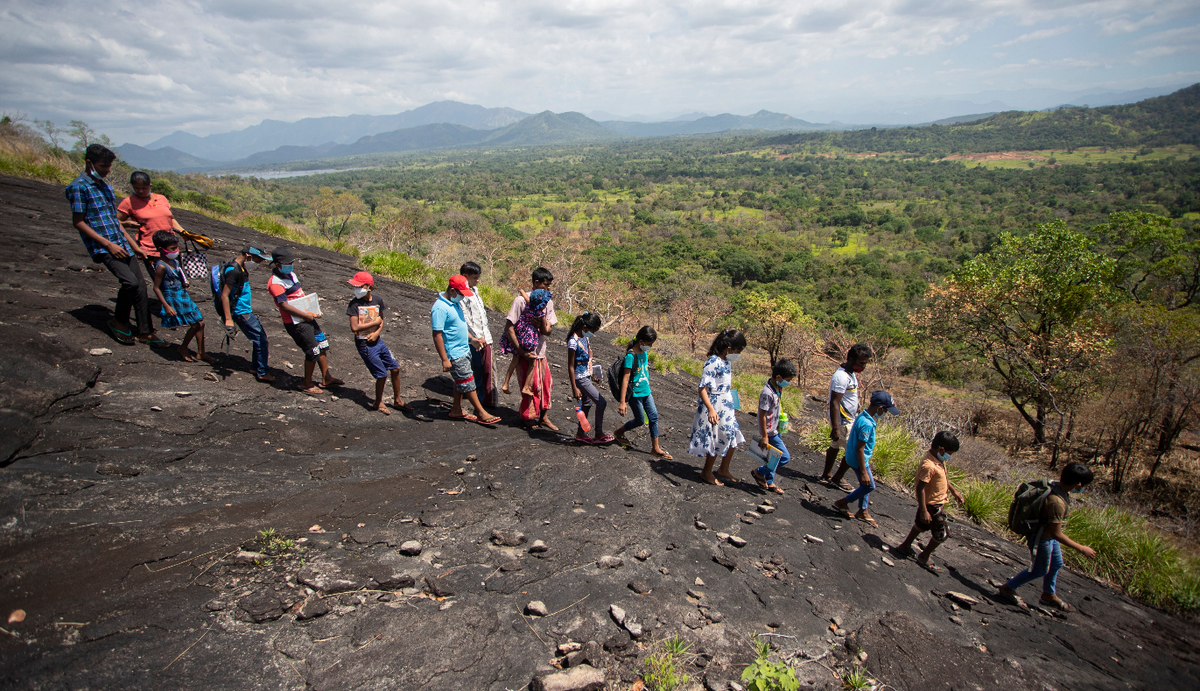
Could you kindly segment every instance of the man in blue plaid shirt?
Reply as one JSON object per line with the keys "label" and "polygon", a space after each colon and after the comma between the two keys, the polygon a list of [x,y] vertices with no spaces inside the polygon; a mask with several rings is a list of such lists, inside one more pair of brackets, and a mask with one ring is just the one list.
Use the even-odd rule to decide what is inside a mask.
{"label": "man in blue plaid shirt", "polygon": [[113,319],[108,325],[115,339],[126,345],[134,343],[134,332],[129,320],[131,311],[136,311],[137,339],[152,345],[165,345],[163,341],[155,336],[150,314],[147,290],[138,260],[146,255],[135,240],[129,237],[117,219],[115,196],[111,186],[103,179],[109,174],[116,156],[111,150],[99,144],[88,145],[85,155],[85,171],[66,188],[65,195],[71,205],[73,223],[95,263],[102,263],[120,282]]}

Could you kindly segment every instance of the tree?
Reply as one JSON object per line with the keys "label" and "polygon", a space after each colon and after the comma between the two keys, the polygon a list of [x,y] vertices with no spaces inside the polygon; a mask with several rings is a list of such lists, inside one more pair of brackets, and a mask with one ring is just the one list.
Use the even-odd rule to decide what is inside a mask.
{"label": "tree", "polygon": [[57,125],[52,121],[48,119],[44,120],[34,120],[34,124],[40,131],[44,133],[53,150],[61,150],[61,139],[68,132]]}
{"label": "tree", "polygon": [[1089,238],[1069,229],[1061,220],[1037,226],[1033,233],[1019,237],[1005,232],[991,252],[967,261],[959,272],[927,293],[927,306],[909,316],[916,336],[959,348],[987,365],[999,378],[1001,389],[1031,428],[1036,444],[1045,444],[1047,416],[1054,411],[1065,417],[1068,396],[1079,389],[1080,377],[1107,351],[1109,333],[1102,312],[1116,298],[1111,288],[1115,262],[1093,250]]}
{"label": "tree", "polygon": [[309,199],[307,204],[309,213],[313,218],[321,235],[328,237],[328,229],[333,216],[333,209],[336,196],[331,187],[320,187],[317,195]]}
{"label": "tree", "polygon": [[705,274],[701,266],[685,265],[677,269],[660,293],[673,328],[688,338],[690,352],[694,354],[702,336],[710,332],[712,325],[733,313],[733,307],[727,295],[731,289],[722,282]]}
{"label": "tree", "polygon": [[773,368],[787,346],[796,341],[797,332],[802,331],[815,334],[816,322],[811,316],[807,315],[797,303],[785,295],[771,297],[757,291],[747,291],[739,295],[739,311],[743,320],[748,343],[753,346],[763,348],[768,354]]}
{"label": "tree", "polygon": [[358,195],[352,192],[347,191],[337,194],[333,199],[330,207],[331,217],[330,229],[336,226],[332,239],[340,240],[343,236],[352,217],[367,210],[366,205]]}
{"label": "tree", "polygon": [[102,134],[97,134],[85,121],[79,120],[71,120],[68,134],[76,139],[72,151],[78,153],[84,152],[90,144],[97,143],[107,146],[111,146],[111,142],[107,136]]}
{"label": "tree", "polygon": [[1194,305],[1200,295],[1200,235],[1195,228],[1188,230],[1176,225],[1171,219],[1143,212],[1119,212],[1110,215],[1108,222],[1093,229],[1116,262],[1114,279],[1116,284],[1135,302],[1154,300],[1170,309],[1178,309]]}

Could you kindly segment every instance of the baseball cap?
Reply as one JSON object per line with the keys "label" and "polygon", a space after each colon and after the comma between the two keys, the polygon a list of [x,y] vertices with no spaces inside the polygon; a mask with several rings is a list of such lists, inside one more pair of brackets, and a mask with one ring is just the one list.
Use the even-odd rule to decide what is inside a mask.
{"label": "baseball cap", "polygon": [[283,246],[272,249],[271,256],[272,260],[286,265],[294,262],[295,256],[293,251],[290,247]]}
{"label": "baseball cap", "polygon": [[474,295],[474,293],[471,289],[467,280],[462,274],[457,274],[449,278],[449,287],[453,288],[458,291],[463,295],[469,297]]}
{"label": "baseball cap", "polygon": [[261,250],[251,245],[247,245],[242,249],[242,254],[251,256],[266,260],[271,258]]}
{"label": "baseball cap", "polygon": [[358,271],[352,278],[347,281],[350,285],[357,287],[364,286],[374,286],[373,276],[368,272],[364,271]]}
{"label": "baseball cap", "polygon": [[889,413],[895,415],[899,415],[900,413],[891,394],[886,391],[876,391],[871,394],[870,405],[873,406],[883,407]]}

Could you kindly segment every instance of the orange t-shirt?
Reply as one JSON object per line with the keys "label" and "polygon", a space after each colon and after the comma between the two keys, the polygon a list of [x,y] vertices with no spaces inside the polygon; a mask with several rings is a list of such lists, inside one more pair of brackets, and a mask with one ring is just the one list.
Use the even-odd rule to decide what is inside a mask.
{"label": "orange t-shirt", "polygon": [[173,230],[173,215],[168,201],[165,196],[152,192],[148,200],[132,195],[122,200],[118,206],[118,211],[124,213],[143,225],[138,232],[138,243],[149,255],[157,257],[159,253],[152,240],[153,233],[160,230]]}

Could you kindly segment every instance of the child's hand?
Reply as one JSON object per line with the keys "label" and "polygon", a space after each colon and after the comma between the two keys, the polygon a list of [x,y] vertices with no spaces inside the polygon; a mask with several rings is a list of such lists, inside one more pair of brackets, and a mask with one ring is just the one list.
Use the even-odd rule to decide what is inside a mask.
{"label": "child's hand", "polygon": [[719,421],[719,417],[715,409],[710,409],[708,415],[708,421],[710,425],[717,425]]}
{"label": "child's hand", "polygon": [[763,436],[758,443],[760,447],[764,452],[768,449],[769,443],[767,438]]}
{"label": "child's hand", "polygon": [[618,412],[621,417],[625,416],[627,411],[627,402],[621,402],[618,407]]}
{"label": "child's hand", "polygon": [[1080,545],[1079,552],[1089,559],[1096,559],[1096,551],[1088,546],[1084,545]]}
{"label": "child's hand", "polygon": [[173,308],[168,305],[165,305],[164,308],[167,314],[167,316],[173,318],[177,316],[176,312]]}
{"label": "child's hand", "polygon": [[452,362],[448,359],[444,359],[442,363],[444,373],[445,372],[449,372],[452,368]]}
{"label": "child's hand", "polygon": [[521,288],[519,291],[520,296],[528,303],[529,299],[529,293],[525,291]]}

